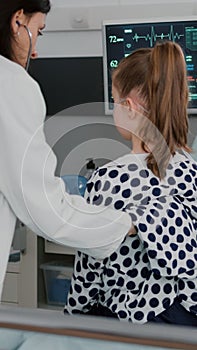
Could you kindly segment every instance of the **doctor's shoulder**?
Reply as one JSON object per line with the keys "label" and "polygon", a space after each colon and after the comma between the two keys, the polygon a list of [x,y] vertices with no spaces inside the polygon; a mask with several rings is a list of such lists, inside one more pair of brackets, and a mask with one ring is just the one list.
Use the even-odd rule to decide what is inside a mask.
{"label": "doctor's shoulder", "polygon": [[25,89],[27,85],[31,85],[32,89],[34,88],[40,90],[39,84],[30,76],[22,66],[0,55],[0,80],[3,81],[5,77],[7,83],[14,83],[14,86],[18,84],[18,86],[23,83],[23,88]]}
{"label": "doctor's shoulder", "polygon": [[43,122],[45,117],[46,111],[46,107],[44,99],[39,85],[26,71],[22,66],[0,55],[0,75],[1,97],[5,96],[5,103],[7,100],[6,95],[8,95],[11,100],[14,101],[18,100],[18,104],[22,103],[23,107],[25,105],[34,107],[35,113],[37,110],[40,122]]}

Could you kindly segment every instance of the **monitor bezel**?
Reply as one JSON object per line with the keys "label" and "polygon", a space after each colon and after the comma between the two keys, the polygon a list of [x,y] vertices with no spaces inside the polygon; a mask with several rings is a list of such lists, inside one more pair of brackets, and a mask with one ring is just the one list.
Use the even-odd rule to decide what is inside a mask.
{"label": "monitor bezel", "polygon": [[[113,114],[113,110],[109,108],[109,101],[108,80],[108,68],[107,55],[106,34],[106,27],[109,25],[117,25],[136,24],[157,23],[179,22],[183,21],[186,22],[192,21],[196,21],[197,23],[197,16],[193,15],[195,16],[183,17],[179,16],[175,17],[164,17],[142,18],[138,18],[119,20],[106,20],[102,22],[102,31],[103,53],[103,69],[104,91],[104,105],[105,115],[111,115]],[[197,108],[189,108],[187,109],[188,115],[190,115],[197,114]]]}

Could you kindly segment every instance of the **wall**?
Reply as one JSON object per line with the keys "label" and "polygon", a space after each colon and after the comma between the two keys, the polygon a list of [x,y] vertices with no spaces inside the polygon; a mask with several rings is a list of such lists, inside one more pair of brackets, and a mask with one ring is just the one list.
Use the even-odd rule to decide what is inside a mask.
{"label": "wall", "polygon": [[40,55],[45,57],[53,55],[57,57],[62,56],[98,56],[102,55],[102,34],[101,30],[103,21],[107,20],[145,18],[155,18],[190,17],[197,18],[197,2],[189,0],[181,1],[171,0],[140,0],[136,1],[128,0],[92,0],[88,2],[87,0],[77,0],[73,1],[63,0],[53,0],[52,4],[52,9],[47,19],[47,25],[44,37],[40,40],[39,49]]}
{"label": "wall", "polygon": [[[102,56],[103,52],[102,45],[102,21],[107,20],[145,18],[163,18],[184,17],[197,18],[197,2],[188,0],[183,1],[169,0],[138,0],[134,1],[128,0],[93,0],[89,1],[85,0],[53,0],[51,13],[47,17],[47,26],[43,37],[39,40],[38,47],[40,57],[73,57],[96,56]],[[113,121],[111,116],[79,116],[57,116],[45,127],[47,140],[53,146],[56,138],[54,149],[57,155],[58,159],[57,173],[78,173],[85,163],[85,159],[89,157],[100,159],[112,159],[117,157],[128,150],[128,145],[121,140],[113,126]],[[190,118],[190,129],[189,138],[191,143],[196,134],[197,128],[196,118]],[[81,136],[84,132],[88,136],[86,142]],[[73,146],[71,150],[67,153],[68,144]],[[108,130],[108,134],[104,133],[105,128]],[[66,134],[62,138],[62,131]],[[73,136],[74,134],[75,140],[73,144]],[[106,128],[106,124],[111,126]]]}

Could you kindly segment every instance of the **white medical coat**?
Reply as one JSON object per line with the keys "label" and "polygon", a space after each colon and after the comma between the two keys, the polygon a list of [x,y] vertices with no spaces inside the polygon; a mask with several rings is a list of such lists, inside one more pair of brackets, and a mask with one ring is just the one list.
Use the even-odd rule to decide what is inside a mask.
{"label": "white medical coat", "polygon": [[54,175],[56,167],[56,157],[45,140],[43,126],[46,110],[44,101],[38,85],[26,72],[21,66],[0,56],[0,253],[0,296],[1,294],[5,273],[17,217],[36,234],[60,244],[66,245],[78,248],[97,258],[103,258],[110,255],[119,245],[131,226],[131,220],[128,214],[107,208],[99,208],[95,206],[88,205],[82,197],[65,193],[63,181]]}

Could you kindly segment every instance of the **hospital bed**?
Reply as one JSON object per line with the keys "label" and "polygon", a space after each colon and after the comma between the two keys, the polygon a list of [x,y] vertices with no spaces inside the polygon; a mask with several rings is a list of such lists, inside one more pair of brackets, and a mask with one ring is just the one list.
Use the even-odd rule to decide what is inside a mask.
{"label": "hospital bed", "polygon": [[55,310],[33,309],[28,309],[4,306],[0,306],[0,350],[71,350],[156,350],[183,349],[192,350],[197,349],[197,333],[196,328],[192,327],[151,324],[143,325],[135,325],[125,322],[120,322],[115,319],[107,319],[102,317],[82,316],[74,316],[64,315],[63,312]]}

